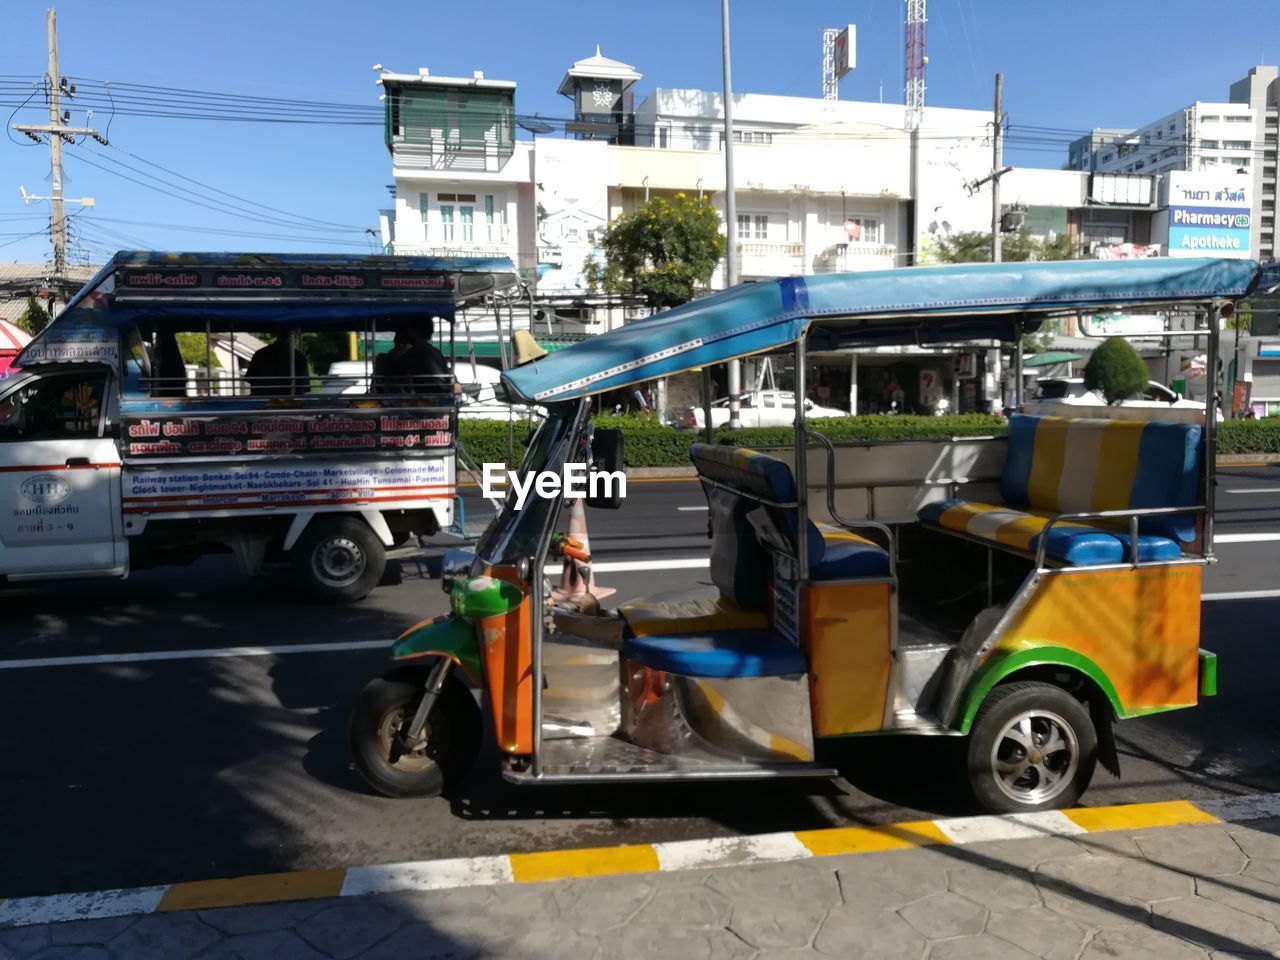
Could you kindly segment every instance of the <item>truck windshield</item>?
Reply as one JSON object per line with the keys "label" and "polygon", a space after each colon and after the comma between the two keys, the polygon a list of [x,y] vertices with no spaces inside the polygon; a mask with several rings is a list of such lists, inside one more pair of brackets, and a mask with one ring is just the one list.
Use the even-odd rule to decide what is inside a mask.
{"label": "truck windshield", "polygon": [[[480,562],[491,565],[514,565],[521,557],[531,557],[541,548],[544,535],[559,505],[558,499],[540,497],[531,492],[522,509],[516,510],[516,493],[509,487],[502,509],[488,527],[477,546],[477,557]],[[549,415],[531,439],[519,473],[522,478],[542,471],[561,472],[565,464],[585,442],[585,423],[588,401],[575,401],[548,408]]]}

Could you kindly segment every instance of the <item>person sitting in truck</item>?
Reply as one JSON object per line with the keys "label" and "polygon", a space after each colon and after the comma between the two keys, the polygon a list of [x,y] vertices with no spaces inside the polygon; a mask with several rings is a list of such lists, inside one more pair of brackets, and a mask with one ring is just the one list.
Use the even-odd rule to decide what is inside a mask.
{"label": "person sitting in truck", "polygon": [[446,389],[452,389],[452,385],[445,387],[439,378],[452,376],[445,357],[431,342],[434,330],[434,319],[428,316],[418,321],[406,324],[397,334],[403,333],[408,346],[400,357],[397,365],[400,376],[405,378],[411,392],[418,393],[439,392]]}
{"label": "person sitting in truck", "polygon": [[151,356],[152,367],[151,394],[154,397],[184,397],[187,392],[187,371],[175,333],[170,330],[157,332]]}
{"label": "person sitting in truck", "polygon": [[310,373],[306,357],[299,349],[289,350],[290,339],[287,335],[279,337],[254,353],[244,373],[251,396],[260,397],[287,396],[307,393],[310,388]]}
{"label": "person sitting in truck", "polygon": [[411,346],[405,330],[398,329],[395,334],[392,349],[386,353],[376,356],[373,363],[373,374],[372,393],[389,394],[403,393],[406,383],[401,367],[404,356]]}

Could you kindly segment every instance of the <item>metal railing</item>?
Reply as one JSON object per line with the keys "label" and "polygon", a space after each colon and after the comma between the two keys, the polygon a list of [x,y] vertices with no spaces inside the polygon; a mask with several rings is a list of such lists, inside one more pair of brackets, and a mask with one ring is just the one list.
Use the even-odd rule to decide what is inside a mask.
{"label": "metal railing", "polygon": [[[1140,537],[1139,522],[1142,517],[1207,513],[1205,505],[1194,506],[1106,510],[1060,514],[1050,518],[1038,534],[1039,540],[1035,555],[1036,570],[1045,570],[1045,558],[1050,530],[1059,523],[1081,520],[1114,520],[1127,519],[1130,550],[1130,561],[1128,565],[1132,567],[1164,565],[1170,561],[1140,561],[1139,556]],[[1107,531],[1094,527],[1102,532]]]}
{"label": "metal railing", "polygon": [[815,440],[824,447],[827,455],[826,489],[828,514],[837,525],[851,531],[862,529],[876,530],[885,536],[889,560],[889,577],[896,577],[896,540],[892,529],[886,524],[871,519],[861,520],[851,520],[842,516],[837,509],[835,501],[836,477],[835,449],[833,443],[823,434],[810,430],[806,426],[804,430],[806,438]]}

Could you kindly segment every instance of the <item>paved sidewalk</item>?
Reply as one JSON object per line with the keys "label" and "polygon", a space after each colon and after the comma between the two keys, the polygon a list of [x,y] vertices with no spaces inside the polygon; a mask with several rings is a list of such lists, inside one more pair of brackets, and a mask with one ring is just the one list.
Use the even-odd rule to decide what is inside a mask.
{"label": "paved sidewalk", "polygon": [[187,958],[428,960],[505,957],[533,960],[748,958],[775,960],[824,957],[935,960],[1081,960],[1280,956],[1280,818],[928,846],[782,862],[606,876],[131,916],[0,929],[1,960],[183,960]]}

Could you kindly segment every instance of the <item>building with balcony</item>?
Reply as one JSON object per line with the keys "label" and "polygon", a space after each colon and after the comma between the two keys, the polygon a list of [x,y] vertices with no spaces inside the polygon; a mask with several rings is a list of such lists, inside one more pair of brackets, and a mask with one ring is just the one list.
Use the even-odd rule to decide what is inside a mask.
{"label": "building with balcony", "polygon": [[531,144],[517,141],[514,113],[515,82],[486,79],[479,71],[470,78],[433,77],[425,67],[414,74],[381,73],[380,82],[384,90],[385,142],[392,159],[394,207],[381,212],[382,238],[388,252],[445,256],[500,256],[520,262],[520,193],[523,188],[531,201]]}

